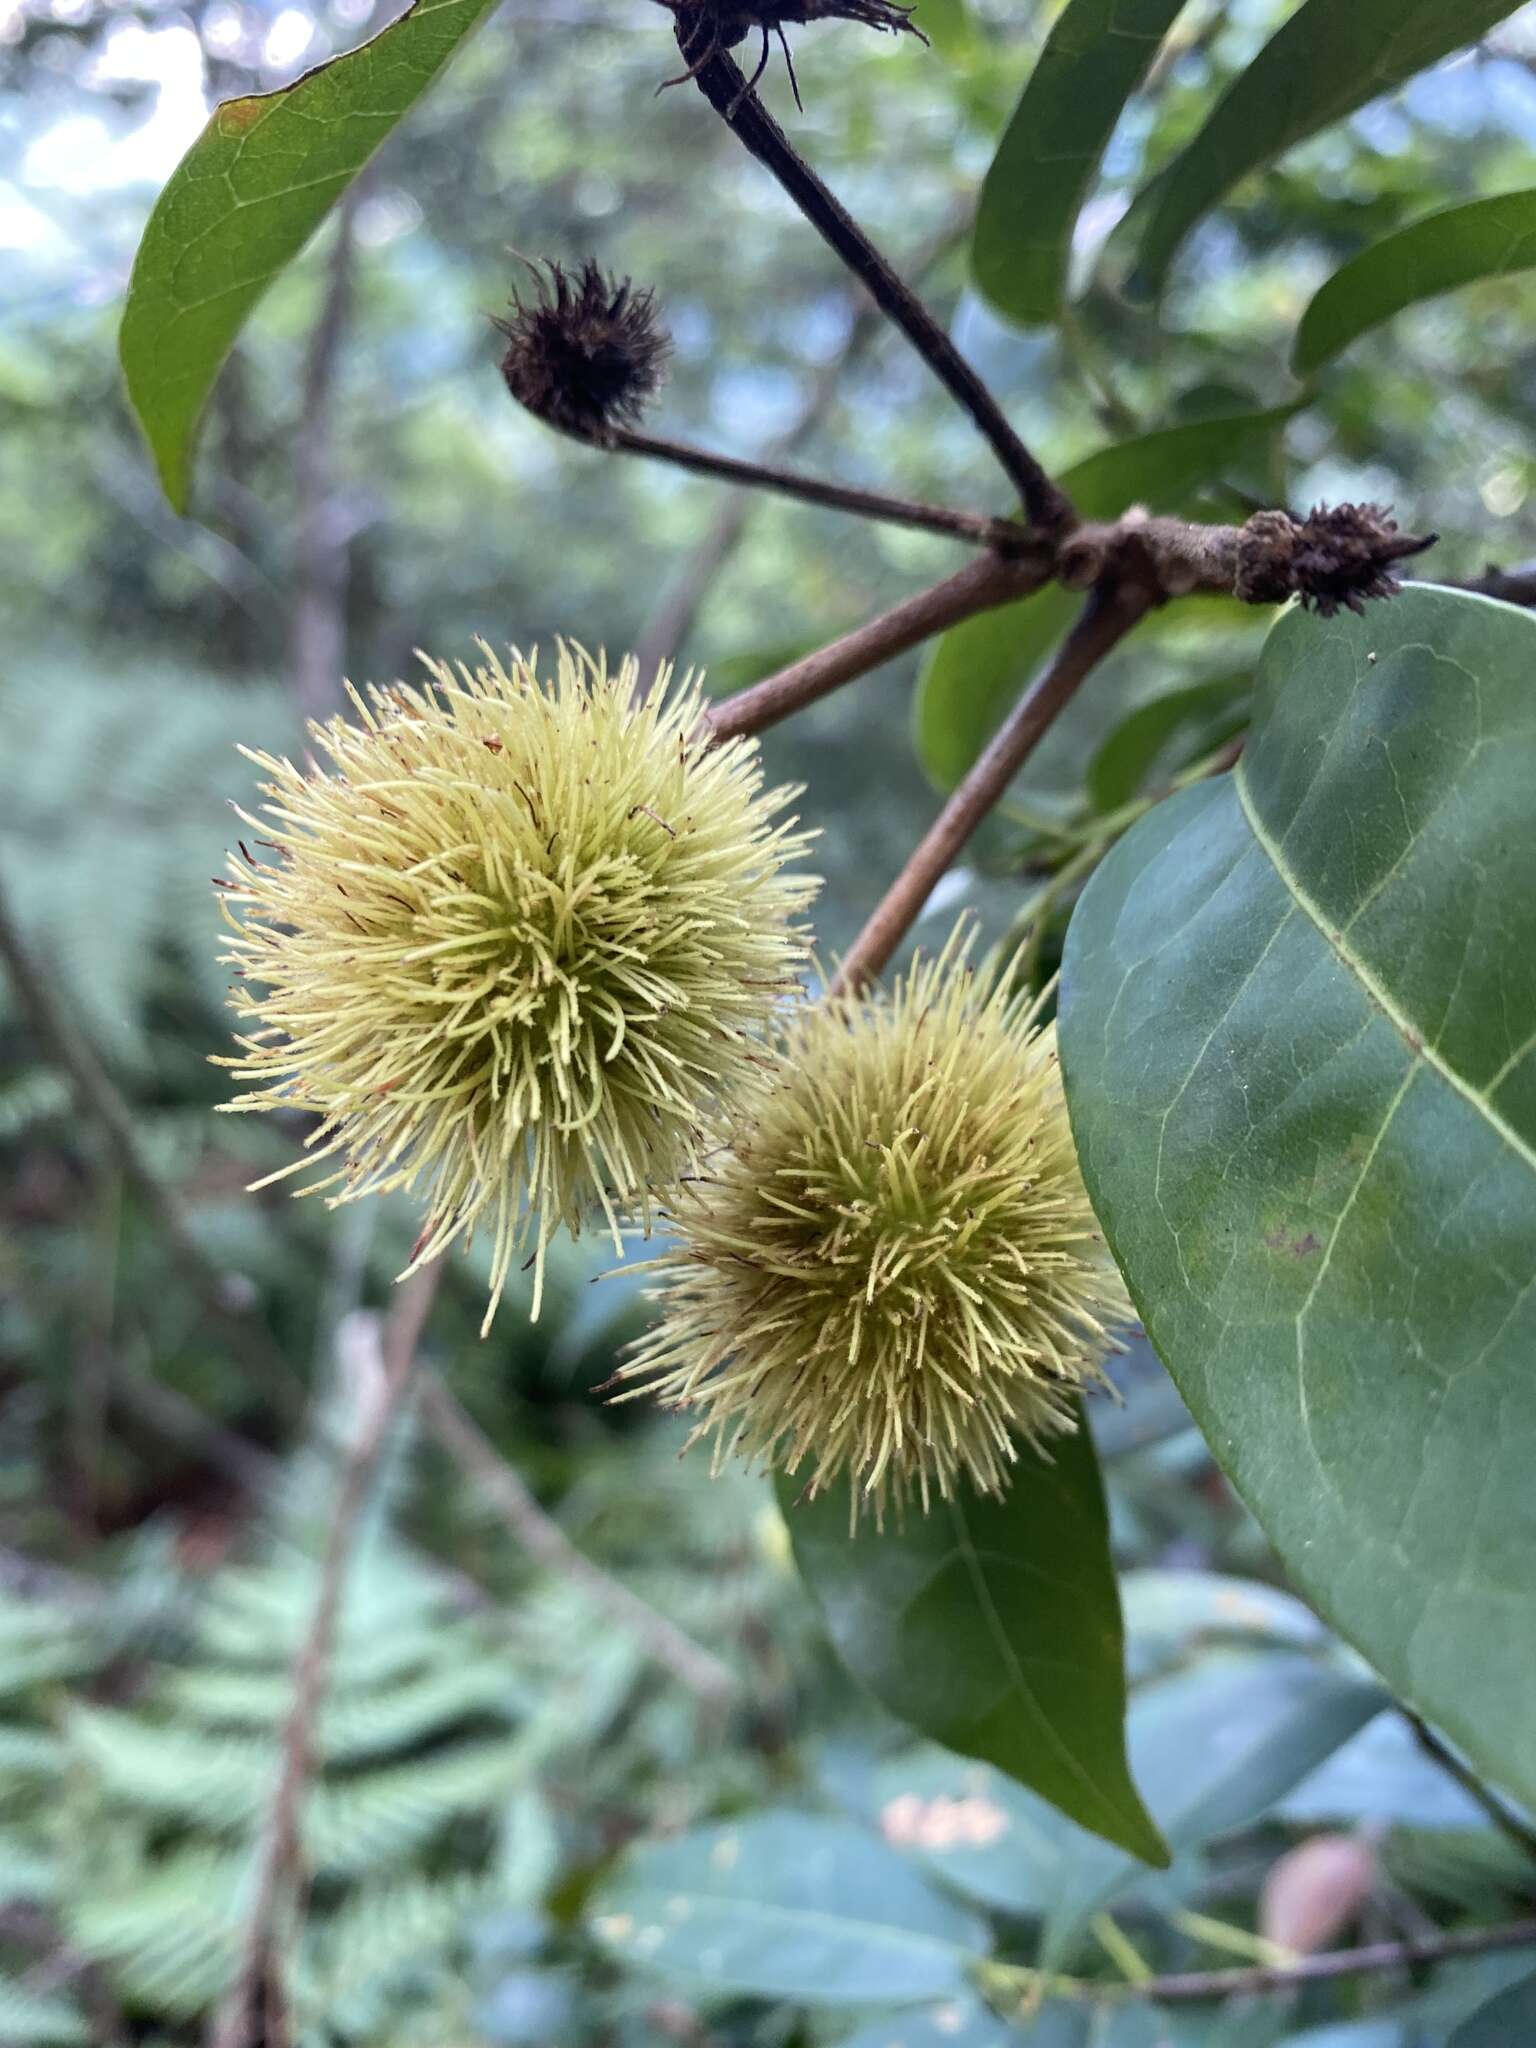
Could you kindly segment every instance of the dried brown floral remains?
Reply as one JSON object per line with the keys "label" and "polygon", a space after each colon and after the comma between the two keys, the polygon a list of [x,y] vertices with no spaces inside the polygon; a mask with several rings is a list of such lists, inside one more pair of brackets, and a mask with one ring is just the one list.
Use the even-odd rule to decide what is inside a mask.
{"label": "dried brown floral remains", "polygon": [[663,383],[671,344],[658,319],[653,292],[607,274],[589,258],[573,273],[554,260],[533,268],[536,289],[527,301],[513,293],[511,316],[495,323],[508,342],[500,369],[512,397],[534,415],[559,430],[602,446],[615,428],[637,424]]}
{"label": "dried brown floral remains", "polygon": [[716,56],[736,47],[755,31],[762,37],[757,66],[741,91],[743,96],[753,90],[766,70],[770,53],[770,35],[776,35],[783,53],[796,105],[804,110],[785,29],[827,20],[845,20],[885,33],[914,35],[927,46],[928,39],[911,19],[917,0],[788,0],[659,0],[676,16],[676,35],[680,50],[689,62],[688,71],[665,81],[662,89],[688,81]]}
{"label": "dried brown floral remains", "polygon": [[1279,603],[1294,595],[1322,616],[1331,617],[1342,607],[1361,613],[1367,600],[1392,596],[1399,587],[1394,565],[1433,546],[1437,536],[1403,535],[1386,507],[1364,503],[1316,507],[1301,521],[1282,511],[1261,511],[1252,516],[1241,531],[1235,587],[1237,598],[1250,603]]}

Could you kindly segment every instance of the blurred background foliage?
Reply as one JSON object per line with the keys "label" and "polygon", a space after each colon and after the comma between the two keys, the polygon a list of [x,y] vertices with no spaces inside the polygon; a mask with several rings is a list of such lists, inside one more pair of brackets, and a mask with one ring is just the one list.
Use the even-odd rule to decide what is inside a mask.
{"label": "blurred background foliage", "polygon": [[[416,1225],[398,1205],[339,1215],[244,1185],[293,1156],[294,1131],[215,1116],[225,1033],[212,878],[251,775],[235,743],[292,748],[348,676],[383,679],[486,638],[672,653],[736,688],[954,566],[948,543],[765,501],[558,442],[506,402],[491,324],[528,257],[598,258],[657,289],[676,347],[661,429],[962,505],[1005,509],[984,450],[695,94],[654,88],[676,65],[664,15],[646,0],[524,0],[499,12],[382,152],[357,195],[264,302],[216,391],[189,521],[166,509],[120,393],[114,335],[132,251],[155,192],[217,98],[279,84],[385,19],[369,0],[8,0],[0,13],[0,235],[7,311],[0,351],[0,876],[30,945],[127,1103],[144,1158],[181,1198],[230,1312],[213,1316],[8,991],[0,991],[0,2041],[190,2042],[223,1975],[348,1415],[366,1390],[369,1335]],[[1050,2003],[1025,2037],[966,1987],[893,2022],[875,1997],[826,2003],[827,1961],[756,1931],[778,1960],[725,1976],[673,1934],[636,1947],[656,1844],[718,1876],[725,1823],[738,1869],[841,1870],[873,1900],[919,1881],[1002,1957],[1101,1975],[1262,1959],[1277,1950],[1506,1915],[1532,1891],[1532,1868],[1275,1577],[1154,1360],[1134,1346],[1100,1422],[1132,1635],[1137,1770],[1181,1853],[1167,1877],[1127,1870],[993,1772],[909,1743],[838,1675],[795,1580],[769,1491],[677,1456],[676,1429],[599,1391],[644,1306],[586,1243],[567,1251],[537,1327],[509,1312],[478,1342],[479,1274],[451,1274],[428,1347],[492,1443],[586,1555],[726,1663],[739,1689],[722,1711],[568,1572],[538,1568],[430,1435],[401,1446],[352,1583],[306,1828],[312,1907],[292,1964],[296,2026],[311,2043],[884,2044],[1432,2048],[1520,1967],[1509,1957],[1165,2013]],[[1153,429],[1305,403],[1255,442],[1235,434],[1211,502],[1378,498],[1441,539],[1437,575],[1531,556],[1536,353],[1529,282],[1498,279],[1402,316],[1299,391],[1286,366],[1297,316],[1322,278],[1388,229],[1443,204],[1534,182],[1536,11],[1252,178],[1186,248],[1159,320],[1107,289],[1123,209],[1290,9],[1276,0],[1192,0],[1116,136],[1075,253],[1087,289],[1060,333],[1012,333],[966,287],[966,223],[998,136],[1056,10],[1047,0],[923,0],[933,51],[837,25],[799,35],[797,140],[881,243],[913,270],[1052,468]],[[1216,604],[1146,636],[1096,676],[931,917],[971,900],[998,931],[1051,888],[1043,968],[1072,890],[1052,869],[1238,728],[1257,628]],[[821,830],[822,945],[846,944],[936,802],[923,773],[963,710],[968,671],[911,726],[912,662],[849,687],[764,743]],[[229,1318],[268,1334],[274,1366],[254,1373]]]}

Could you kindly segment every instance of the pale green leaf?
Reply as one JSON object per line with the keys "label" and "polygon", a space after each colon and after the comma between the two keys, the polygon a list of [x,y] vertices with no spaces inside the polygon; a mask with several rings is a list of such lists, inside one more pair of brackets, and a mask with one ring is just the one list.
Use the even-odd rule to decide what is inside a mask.
{"label": "pale green leaf", "polygon": [[914,2003],[955,1994],[988,1945],[985,1927],[971,1913],[943,1896],[877,1838],[847,1823],[792,1813],[769,1813],[632,1848],[600,1888],[590,1907],[590,1925],[598,1940],[618,1959],[700,1986],[826,2005]]}

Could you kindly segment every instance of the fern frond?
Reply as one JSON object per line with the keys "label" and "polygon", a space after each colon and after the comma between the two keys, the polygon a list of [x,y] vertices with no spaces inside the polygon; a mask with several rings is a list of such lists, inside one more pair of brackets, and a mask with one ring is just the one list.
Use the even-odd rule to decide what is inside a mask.
{"label": "fern frond", "polygon": [[67,1904],[64,1918],[71,1941],[86,1956],[105,1965],[120,1992],[160,2015],[188,2020],[202,2015],[223,1990],[235,1963],[243,1890],[249,1867],[247,1858],[200,1847],[148,1863],[129,1882],[83,1895]]}
{"label": "fern frond", "polygon": [[125,1710],[76,1705],[68,1716],[67,1735],[74,1753],[92,1772],[102,1789],[133,1807],[194,1822],[221,1833],[242,1831],[254,1827],[267,1801],[279,1761],[274,1743],[259,1737],[208,1733],[193,1726],[162,1725]]}
{"label": "fern frond", "polygon": [[403,1860],[426,1843],[450,1821],[465,1814],[492,1814],[530,1770],[528,1751],[514,1739],[455,1746],[442,1753],[340,1779],[322,1779],[312,1787],[306,1809],[305,1842],[313,1867],[331,1874],[358,1875]]}
{"label": "fern frond", "polygon": [[74,2004],[59,1994],[39,1994],[8,1978],[0,1977],[0,2048],[74,2048],[74,2044],[88,2043],[90,2036],[86,2020]]}

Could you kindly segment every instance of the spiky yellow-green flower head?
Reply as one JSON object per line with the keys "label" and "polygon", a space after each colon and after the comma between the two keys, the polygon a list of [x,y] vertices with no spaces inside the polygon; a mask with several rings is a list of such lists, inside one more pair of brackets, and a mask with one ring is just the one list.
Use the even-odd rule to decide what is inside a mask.
{"label": "spiky yellow-green flower head", "polygon": [[730,1143],[676,1199],[677,1246],[655,1262],[660,1320],[622,1370],[671,1405],[693,1412],[720,1459],[738,1453],[804,1476],[812,1493],[848,1475],[854,1509],[951,1493],[963,1476],[988,1493],[1003,1489],[1019,1438],[1034,1443],[1072,1425],[1071,1394],[1100,1374],[1111,1327],[1131,1311],[1089,1206],[1068,1123],[1054,1038],[1027,997],[1011,994],[1005,973],[972,971],[960,932],[940,955],[922,960],[885,996],[805,1007],[787,1017],[772,1064],[756,1070],[736,1108]]}
{"label": "spiky yellow-green flower head", "polygon": [[489,1322],[513,1262],[530,1244],[539,1271],[550,1235],[600,1210],[615,1233],[626,1215],[648,1224],[654,1191],[695,1166],[701,1122],[748,1067],[758,1035],[806,953],[797,919],[816,884],[785,869],[807,842],[784,812],[793,791],[765,791],[754,742],[707,745],[694,688],[636,698],[636,675],[562,646],[552,681],[516,655],[507,668],[486,648],[478,669],[428,662],[428,684],[351,693],[357,722],[339,718],[313,730],[329,769],[251,754],[267,777],[256,848],[241,847],[222,901],[234,926],[235,1008],[253,1023],[230,1066],[255,1089],[229,1108],[297,1108],[320,1116],[310,1152],[338,1164],[317,1183],[337,1202],[401,1187],[423,1195],[427,1216],[413,1264],[484,1227],[493,1243]]}

